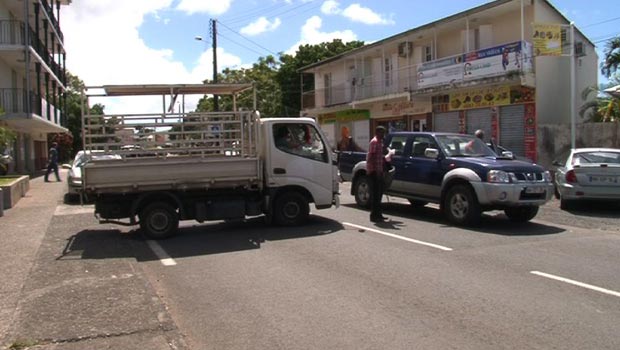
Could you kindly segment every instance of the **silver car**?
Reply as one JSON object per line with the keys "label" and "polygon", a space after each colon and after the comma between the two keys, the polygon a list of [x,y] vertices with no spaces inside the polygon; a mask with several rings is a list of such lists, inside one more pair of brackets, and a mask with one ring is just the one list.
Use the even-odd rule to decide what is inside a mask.
{"label": "silver car", "polygon": [[103,151],[88,151],[80,150],[76,155],[69,171],[67,180],[68,188],[68,193],[70,196],[74,196],[78,195],[81,190],[82,186],[82,168],[86,162],[88,162],[91,158],[96,159],[122,159],[119,155],[104,154]]}
{"label": "silver car", "polygon": [[616,201],[620,199],[620,149],[604,148],[578,148],[571,151],[566,159],[553,161],[553,165],[557,167],[555,175],[556,194],[561,202],[561,209],[570,209],[571,205],[580,200],[605,200]]}

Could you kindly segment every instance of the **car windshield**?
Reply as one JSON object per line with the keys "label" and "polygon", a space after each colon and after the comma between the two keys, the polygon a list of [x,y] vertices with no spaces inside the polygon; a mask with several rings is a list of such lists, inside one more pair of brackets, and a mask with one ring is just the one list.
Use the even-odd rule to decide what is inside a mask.
{"label": "car windshield", "polygon": [[449,157],[462,157],[485,156],[491,156],[495,157],[496,155],[482,140],[471,135],[437,135],[436,137],[439,144],[444,153]]}
{"label": "car windshield", "polygon": [[598,164],[602,163],[607,164],[616,164],[620,165],[620,152],[606,151],[591,151],[587,152],[575,153],[572,160],[572,165],[591,164]]}

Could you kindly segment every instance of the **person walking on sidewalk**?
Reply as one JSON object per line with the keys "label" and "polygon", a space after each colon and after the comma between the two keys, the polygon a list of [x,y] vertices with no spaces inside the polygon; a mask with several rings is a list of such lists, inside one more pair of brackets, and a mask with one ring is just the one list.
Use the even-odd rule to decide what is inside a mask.
{"label": "person walking on sidewalk", "polygon": [[46,173],[44,179],[45,182],[49,182],[48,178],[50,173],[54,171],[57,181],[60,182],[61,180],[59,175],[58,164],[58,148],[57,150],[58,144],[55,142],[53,142],[51,147],[49,151],[49,161]]}
{"label": "person walking on sidewalk", "polygon": [[385,128],[382,126],[377,126],[375,130],[375,137],[370,142],[366,158],[367,174],[370,181],[371,192],[370,196],[371,204],[371,209],[370,220],[373,222],[382,222],[388,219],[382,215],[381,202],[383,194],[383,175],[386,159],[383,153],[383,141],[385,134]]}

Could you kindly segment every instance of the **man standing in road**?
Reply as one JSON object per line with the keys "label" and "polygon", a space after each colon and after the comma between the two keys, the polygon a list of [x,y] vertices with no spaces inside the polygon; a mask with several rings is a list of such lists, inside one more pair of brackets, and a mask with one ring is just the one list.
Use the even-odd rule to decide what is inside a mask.
{"label": "man standing in road", "polygon": [[383,154],[383,141],[385,134],[385,128],[382,126],[377,126],[375,130],[375,137],[370,142],[366,160],[367,164],[367,174],[370,181],[371,193],[370,197],[371,203],[371,209],[370,220],[373,222],[382,222],[388,219],[382,215],[381,202],[383,194],[383,178],[384,164],[386,160],[385,156]]}
{"label": "man standing in road", "polygon": [[58,164],[58,153],[57,146],[58,146],[56,142],[53,142],[51,147],[49,151],[49,157],[47,170],[44,178],[45,182],[49,182],[48,178],[50,173],[54,171],[57,181],[60,182],[61,180],[59,175]]}

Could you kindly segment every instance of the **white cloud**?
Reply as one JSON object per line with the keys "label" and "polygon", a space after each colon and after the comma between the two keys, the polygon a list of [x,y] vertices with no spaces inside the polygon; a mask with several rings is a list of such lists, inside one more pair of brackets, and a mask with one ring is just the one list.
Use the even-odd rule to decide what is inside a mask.
{"label": "white cloud", "polygon": [[181,2],[177,5],[176,9],[185,12],[190,15],[197,13],[204,13],[214,15],[220,15],[228,11],[233,0],[181,0]]}
{"label": "white cloud", "polygon": [[336,0],[326,0],[321,7],[321,13],[328,15],[341,15],[349,19],[354,22],[358,22],[370,25],[391,25],[395,23],[391,18],[387,18],[382,15],[375,12],[371,8],[364,7],[357,3],[352,4],[343,10],[340,7],[340,3]]}
{"label": "white cloud", "polygon": [[255,36],[264,32],[273,31],[278,28],[281,24],[281,19],[277,18],[271,23],[266,17],[260,17],[255,21],[240,29],[240,33],[246,35],[251,36]]}
{"label": "white cloud", "polygon": [[357,35],[350,30],[327,32],[321,32],[320,29],[322,26],[322,19],[318,16],[313,16],[307,20],[301,29],[301,39],[286,52],[288,54],[294,54],[300,45],[309,44],[318,44],[324,42],[329,42],[335,39],[340,39],[344,42],[348,42],[357,40]]}
{"label": "white cloud", "polygon": [[340,6],[338,2],[335,0],[327,0],[322,4],[321,8],[321,12],[324,14],[329,15],[333,15],[341,13],[342,11],[339,6]]}
{"label": "white cloud", "polygon": [[[207,49],[193,67],[188,68],[180,60],[175,60],[173,51],[169,49],[155,49],[148,47],[139,34],[138,29],[143,22],[145,15],[155,14],[159,11],[169,9],[173,0],[81,0],[63,8],[61,25],[65,38],[65,46],[67,53],[67,69],[84,81],[87,86],[95,86],[109,84],[148,84],[201,83],[204,79],[212,77],[212,51]],[[218,68],[239,65],[242,59],[226,52],[221,46],[218,50]],[[116,104],[106,103],[106,113],[128,112],[116,109]],[[161,100],[154,105],[161,111]]]}
{"label": "white cloud", "polygon": [[352,4],[342,11],[342,15],[346,17],[355,22],[360,22],[365,24],[374,25],[379,24],[386,25],[390,25],[396,23],[391,19],[386,18],[381,15],[376,13],[372,10],[370,8],[364,7],[358,4]]}

